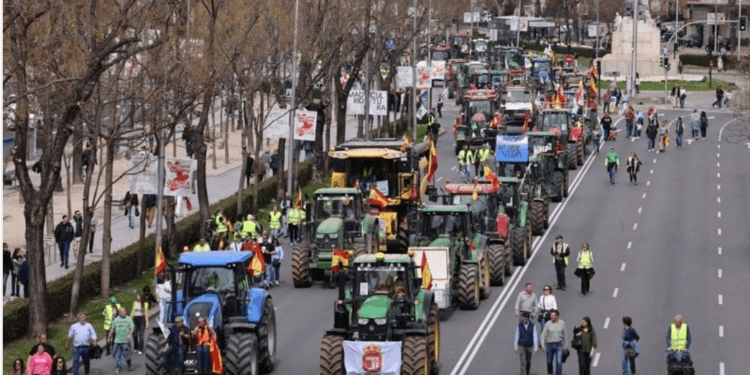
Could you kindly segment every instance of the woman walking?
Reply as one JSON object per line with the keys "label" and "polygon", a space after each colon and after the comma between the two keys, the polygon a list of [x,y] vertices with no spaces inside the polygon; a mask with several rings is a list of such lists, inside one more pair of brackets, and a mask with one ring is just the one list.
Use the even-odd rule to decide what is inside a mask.
{"label": "woman walking", "polygon": [[578,275],[581,279],[581,295],[584,296],[589,292],[590,284],[591,272],[593,269],[593,255],[591,251],[587,242],[582,243],[582,247],[577,256],[577,261],[578,267],[577,271]]}
{"label": "woman walking", "polygon": [[68,372],[65,359],[63,357],[57,356],[59,357],[56,357],[53,363],[52,372],[51,370],[51,375],[68,375]]}
{"label": "woman walking", "polygon": [[682,145],[682,136],[684,132],[684,124],[681,117],[678,117],[676,122],[675,139],[676,143],[676,147],[681,147]]}
{"label": "woman walking", "polygon": [[541,330],[543,330],[546,323],[552,310],[558,309],[556,301],[556,298],[553,294],[553,289],[551,285],[544,285],[543,290],[543,295],[541,296],[539,301],[540,311],[538,318],[540,325]]}
{"label": "woman walking", "polygon": [[21,266],[22,266],[25,259],[21,252],[21,248],[15,248],[12,257],[13,261],[11,275],[11,290],[12,292],[11,297],[20,297],[20,278],[19,278]]}
{"label": "woman walking", "polygon": [[632,319],[627,316],[622,317],[623,327],[622,340],[623,340],[621,353],[622,361],[622,375],[628,375],[627,368],[627,363],[630,362],[630,372],[634,375],[636,372],[635,358],[639,355],[639,350],[637,342],[640,339],[636,331],[632,326]]}
{"label": "woman walking", "polygon": [[581,320],[581,326],[574,329],[574,334],[581,339],[581,346],[577,349],[579,369],[579,375],[590,375],[591,373],[590,368],[592,359],[595,354],[597,346],[597,341],[596,334],[592,325],[590,318],[586,316]]}
{"label": "woman walking", "polygon": [[701,111],[700,120],[700,129],[701,137],[704,141],[705,140],[707,127],[708,127],[708,119],[705,111]]}
{"label": "woman walking", "polygon": [[272,265],[275,269],[274,278],[271,282],[278,286],[279,284],[280,266],[282,261],[284,257],[284,251],[277,238],[273,238],[272,244],[275,248],[275,252],[272,256]]}
{"label": "woman walking", "polygon": [[699,132],[700,126],[700,116],[697,112],[697,109],[693,109],[695,110],[691,116],[691,133],[693,140],[697,140]]}
{"label": "woman walking", "polygon": [[149,323],[147,317],[149,309],[149,303],[145,301],[142,293],[136,293],[136,298],[132,306],[130,315],[133,321],[135,330],[133,335],[134,349],[138,354],[143,354],[144,343],[144,331],[149,328]]}
{"label": "woman walking", "polygon": [[664,153],[669,144],[670,139],[669,136],[669,123],[668,121],[664,121],[659,129],[660,147],[659,151],[660,153]]}
{"label": "woman walking", "polygon": [[52,369],[53,361],[51,356],[46,351],[44,345],[40,344],[37,349],[37,352],[28,359],[28,375],[49,375]]}
{"label": "woman walking", "polygon": [[634,151],[631,151],[626,163],[631,183],[635,183],[637,186],[637,174],[642,163],[641,162]]}
{"label": "woman walking", "polygon": [[10,373],[10,375],[26,375],[26,368],[24,364],[24,361],[20,358],[16,358],[13,363],[13,367]]}

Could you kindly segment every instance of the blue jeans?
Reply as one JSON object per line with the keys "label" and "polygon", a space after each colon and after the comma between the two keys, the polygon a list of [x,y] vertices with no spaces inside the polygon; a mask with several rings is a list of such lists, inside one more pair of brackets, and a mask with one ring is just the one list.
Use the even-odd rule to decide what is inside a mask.
{"label": "blue jeans", "polygon": [[122,369],[122,360],[124,356],[129,368],[131,365],[131,349],[129,343],[114,343],[114,352],[116,368],[118,369]]}
{"label": "blue jeans", "polygon": [[655,143],[655,137],[647,137],[648,149],[650,150],[654,149]]}
{"label": "blue jeans", "polygon": [[272,263],[272,267],[274,270],[274,277],[273,281],[279,281],[280,269],[280,263],[282,262],[274,260]]}
{"label": "blue jeans", "polygon": [[79,375],[79,356],[81,360],[82,359],[85,371],[85,374],[88,374],[90,370],[89,351],[89,345],[83,346],[74,346],[72,350],[72,360],[73,360],[71,369],[73,375]]}
{"label": "blue jeans", "polygon": [[263,284],[269,286],[276,280],[276,274],[275,269],[270,262],[269,264],[266,264],[266,270],[263,276]]}
{"label": "blue jeans", "polygon": [[717,101],[716,101],[712,104],[712,108],[713,107],[718,105],[718,108],[722,108],[722,104],[723,98],[721,99],[717,99]]}
{"label": "blue jeans", "polygon": [[675,139],[677,146],[681,146],[682,144],[682,133],[676,133]]}
{"label": "blue jeans", "polygon": [[555,363],[555,375],[562,375],[562,364],[563,342],[557,342],[555,343],[546,343],[546,354],[548,374],[552,367],[553,359]]}
{"label": "blue jeans", "polygon": [[465,164],[463,167],[463,176],[466,181],[470,181],[470,166],[469,164]]}
{"label": "blue jeans", "polygon": [[69,255],[70,246],[70,242],[66,241],[59,241],[58,244],[60,255],[61,265],[68,265]]}
{"label": "blue jeans", "polygon": [[633,123],[631,122],[626,122],[626,136],[628,137],[630,137],[635,134],[633,134]]}
{"label": "blue jeans", "polygon": [[556,260],[555,262],[555,266],[558,286],[563,288],[566,286],[565,277],[565,268],[566,266],[564,260]]}
{"label": "blue jeans", "polygon": [[610,164],[608,167],[609,179],[611,183],[614,183],[616,175],[617,169],[617,165],[614,163],[610,163]]}
{"label": "blue jeans", "polygon": [[626,357],[625,353],[625,349],[624,346],[621,350],[621,365],[622,375],[628,375],[627,367],[628,361],[630,362],[630,366],[631,374],[635,374],[636,371],[635,358],[630,358]]}
{"label": "blue jeans", "polygon": [[178,345],[176,346],[169,346],[168,350],[164,354],[164,367],[166,372],[169,373],[170,369],[170,357],[172,353],[177,352],[177,361],[180,369],[180,373],[184,373],[185,351],[185,346]]}
{"label": "blue jeans", "polygon": [[135,208],[136,207],[132,206],[128,208],[127,207],[128,214],[129,226],[130,228],[134,228],[134,222],[135,224],[134,217],[134,212]]}
{"label": "blue jeans", "polygon": [[196,347],[197,369],[200,373],[211,371],[210,370],[211,365],[210,360],[210,346],[197,345]]}
{"label": "blue jeans", "polygon": [[279,238],[279,234],[281,230],[280,228],[273,228],[275,229],[271,229],[271,238]]}

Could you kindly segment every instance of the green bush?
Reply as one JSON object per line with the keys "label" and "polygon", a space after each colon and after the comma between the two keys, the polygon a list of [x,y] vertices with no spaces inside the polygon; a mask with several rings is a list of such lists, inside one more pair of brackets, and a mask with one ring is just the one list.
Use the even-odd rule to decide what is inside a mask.
{"label": "green bush", "polygon": [[695,54],[682,54],[678,56],[681,62],[682,61],[683,65],[689,65],[705,67],[707,68],[709,65],[709,57],[705,54],[693,55]]}
{"label": "green bush", "polygon": [[[29,314],[28,301],[24,299],[18,299],[5,305],[3,310],[3,343],[8,342],[25,337],[28,330],[28,318]],[[136,242],[112,254],[111,261],[110,285],[122,285],[140,277],[136,268],[140,243]],[[48,317],[52,320],[59,319],[68,313],[73,280],[73,273],[60,279],[48,283]],[[84,267],[80,285],[79,304],[82,305],[100,294],[101,262],[96,262]],[[193,246],[201,237],[199,212],[194,214],[176,223],[177,239],[177,248],[180,249],[184,246]],[[258,207],[265,207],[275,198],[278,186],[278,177],[274,176],[260,184],[258,194]],[[236,196],[232,195],[211,206],[209,211],[214,213],[219,206],[224,207],[225,213],[229,217],[236,217]],[[155,235],[151,234],[145,238],[143,263],[146,270],[152,267]],[[312,161],[306,161],[300,165],[298,180],[300,185],[305,186],[310,182],[312,175]],[[251,212],[253,201],[253,188],[246,188],[243,194],[243,212]],[[163,247],[167,246],[165,237]]]}

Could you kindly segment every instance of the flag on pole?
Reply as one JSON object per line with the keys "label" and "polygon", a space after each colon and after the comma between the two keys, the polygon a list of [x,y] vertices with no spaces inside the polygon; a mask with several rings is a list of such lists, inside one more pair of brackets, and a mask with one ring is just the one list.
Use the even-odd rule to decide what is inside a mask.
{"label": "flag on pole", "polygon": [[215,374],[223,375],[224,373],[223,365],[221,356],[220,352],[215,335],[213,335],[211,339],[210,348],[210,354],[212,366],[212,373]]}
{"label": "flag on pole", "polygon": [[295,206],[299,208],[302,207],[302,192],[301,187],[298,187],[297,194],[296,192],[295,199]]}
{"label": "flag on pole", "polygon": [[349,254],[343,250],[335,248],[333,253],[332,264],[332,272],[338,272],[342,270],[342,268],[347,267],[349,263]]}
{"label": "flag on pole", "polygon": [[155,265],[155,271],[157,275],[161,274],[165,271],[167,263],[164,255],[162,250],[162,246],[160,244],[157,250]]}
{"label": "flag on pole", "polygon": [[563,90],[562,84],[560,84],[559,86],[558,84],[557,97],[557,98],[561,106],[560,108],[564,107],[565,105],[566,100],[564,95]]}
{"label": "flag on pole", "polygon": [[477,199],[478,201],[478,185],[476,181],[474,181],[473,186],[472,199],[476,201]]}
{"label": "flag on pole", "polygon": [[428,291],[430,291],[432,287],[432,277],[431,273],[426,256],[426,252],[422,252],[423,255],[421,265],[422,288]]}
{"label": "flag on pole", "polygon": [[253,253],[254,251],[253,257],[249,266],[248,272],[252,274],[252,276],[257,277],[261,275],[265,271],[266,265],[259,245],[256,243],[253,247]]}
{"label": "flag on pole", "polygon": [[489,167],[485,165],[484,168],[485,178],[491,182],[493,190],[496,190],[500,188],[501,184],[497,176]]}
{"label": "flag on pole", "polygon": [[525,115],[524,123],[523,128],[521,133],[522,135],[526,133],[529,129],[530,121],[530,112],[527,111]]}
{"label": "flag on pole", "polygon": [[377,206],[384,210],[388,204],[388,199],[383,193],[378,190],[376,186],[372,186],[370,190],[369,203],[372,206]]}
{"label": "flag on pole", "polygon": [[437,170],[438,166],[438,157],[436,151],[436,149],[434,143],[431,143],[430,148],[430,156],[428,169],[427,180],[429,182],[431,182]]}
{"label": "flag on pole", "polygon": [[579,83],[578,89],[577,89],[575,97],[576,104],[579,106],[583,106],[583,98],[584,90],[583,81],[582,79]]}

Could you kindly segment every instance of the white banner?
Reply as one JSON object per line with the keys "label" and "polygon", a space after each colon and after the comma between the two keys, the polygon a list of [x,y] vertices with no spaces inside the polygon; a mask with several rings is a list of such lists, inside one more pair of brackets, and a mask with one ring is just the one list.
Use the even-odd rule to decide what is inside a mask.
{"label": "white banner", "polygon": [[192,195],[191,176],[191,172],[193,163],[192,159],[169,158],[165,158],[165,185],[164,196],[187,196]]}
{"label": "white banner", "polygon": [[294,133],[294,140],[315,141],[317,115],[317,111],[296,110],[296,115]]}
{"label": "white banner", "polygon": [[354,341],[344,341],[343,345],[344,351],[344,360],[346,375],[353,375],[376,374],[383,375],[399,375],[401,363],[401,342],[376,342]]}
{"label": "white banner", "polygon": [[[269,138],[288,138],[289,126],[289,110],[285,109],[272,109],[266,117],[266,123],[265,136]],[[315,139],[317,112],[313,111],[297,110],[294,128],[294,140],[303,140],[314,141]]]}
{"label": "white banner", "polygon": [[388,99],[388,95],[387,91],[381,90],[372,90],[370,93],[370,105],[369,110],[371,115],[385,116],[388,114],[387,109]]}
{"label": "white banner", "polygon": [[348,115],[364,115],[365,109],[365,94],[364,90],[356,90],[352,89],[349,93],[347,100],[347,111],[346,111]]}
{"label": "white banner", "polygon": [[[372,115],[387,116],[387,91],[377,90],[372,90],[370,93],[369,113]],[[347,114],[352,115],[365,115],[365,90],[351,90],[347,100]]]}
{"label": "white banner", "polygon": [[414,86],[413,81],[414,83],[413,76],[413,71],[411,66],[397,66],[396,84],[397,88],[406,88]]}
{"label": "white banner", "polygon": [[553,27],[555,26],[554,22],[538,21],[530,21],[529,23],[529,27],[534,28],[542,28]]}
{"label": "white banner", "polygon": [[520,31],[525,32],[529,31],[528,30],[529,24],[527,20],[521,20],[520,23],[521,27]]}
{"label": "white banner", "polygon": [[429,66],[417,66],[417,83],[416,85],[417,89],[427,89],[431,88],[431,70]]}
{"label": "white banner", "polygon": [[422,105],[418,107],[417,114],[416,114],[418,119],[420,119],[428,113],[428,112],[424,105]]}
{"label": "white banner", "polygon": [[158,168],[158,158],[155,156],[132,156],[129,161],[130,189],[131,194],[157,194],[157,188],[158,182],[157,178]]}
{"label": "white banner", "polygon": [[[588,25],[588,36],[592,38],[596,38],[597,29],[596,25]],[[600,24],[599,27],[599,37],[607,35],[608,29],[606,24]]]}
{"label": "white banner", "polygon": [[446,62],[444,61],[432,61],[431,78],[431,79],[444,80],[445,78],[445,74]]}

